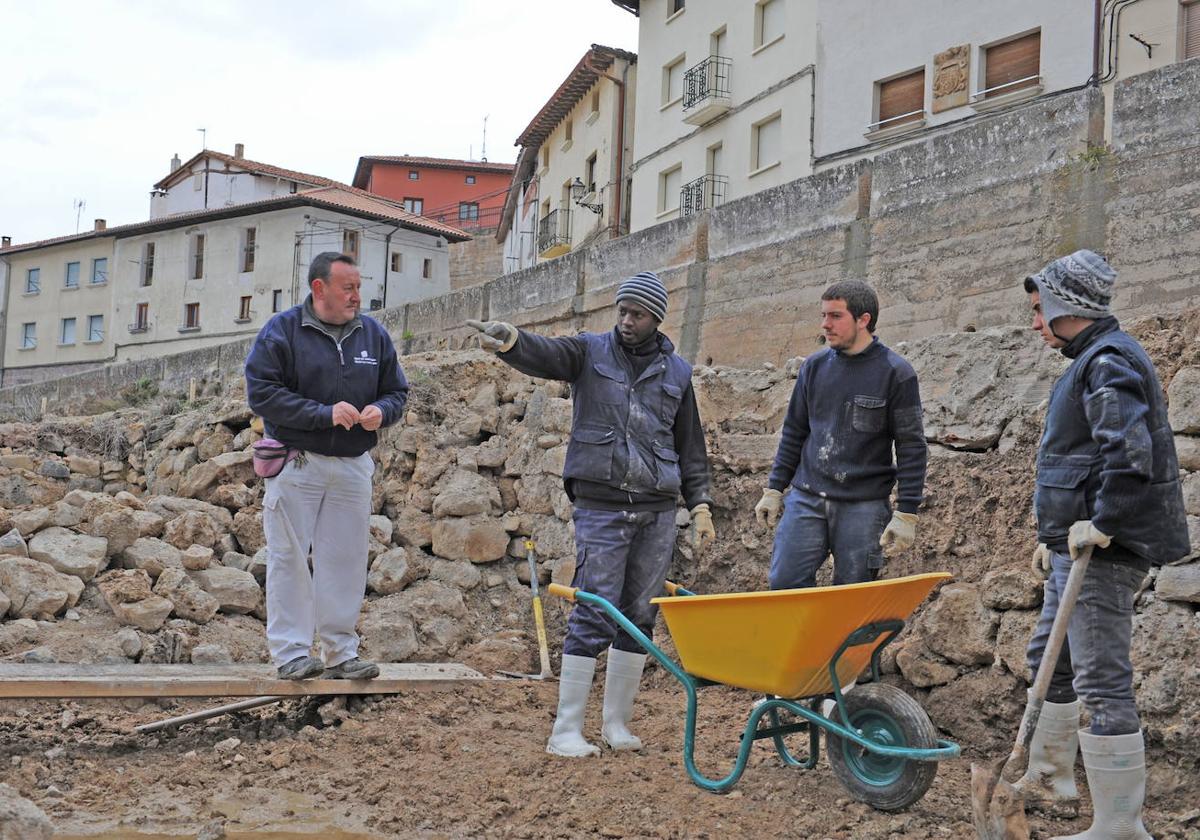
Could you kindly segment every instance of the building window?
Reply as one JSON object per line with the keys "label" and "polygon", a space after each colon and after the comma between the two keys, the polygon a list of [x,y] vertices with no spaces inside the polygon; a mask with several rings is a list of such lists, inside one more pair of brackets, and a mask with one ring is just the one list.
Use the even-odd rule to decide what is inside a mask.
{"label": "building window", "polygon": [[27,322],[22,324],[21,342],[20,349],[32,349],[37,346],[36,331],[36,322]]}
{"label": "building window", "polygon": [[204,177],[204,172],[196,172],[193,177],[193,191],[199,191],[203,189]]}
{"label": "building window", "polygon": [[408,173],[408,180],[415,181],[419,180],[419,171],[415,170],[410,170]]}
{"label": "building window", "polygon": [[600,93],[598,89],[594,89],[591,95],[590,104],[590,111],[591,115],[598,115],[600,104]]}
{"label": "building window", "polygon": [[25,294],[36,294],[40,293],[40,268],[30,268],[27,271],[25,290]]}
{"label": "building window", "polygon": [[906,123],[921,120],[924,115],[925,87],[925,68],[915,71],[878,84],[878,107],[876,128],[882,130]]}
{"label": "building window", "polygon": [[476,184],[476,176],[470,174],[465,176],[465,183],[468,185],[472,185]]}
{"label": "building window", "polygon": [[76,317],[61,318],[60,337],[59,344],[63,346],[70,345],[74,345],[76,341]]}
{"label": "building window", "polygon": [[667,10],[668,18],[684,10],[685,6],[685,0],[670,0],[667,4]]}
{"label": "building window", "polygon": [[564,135],[564,145],[570,144],[573,140],[573,120],[567,120],[565,124]]}
{"label": "building window", "polygon": [[403,268],[403,256],[401,252],[392,252],[390,256],[390,270],[393,272],[402,272]]}
{"label": "building window", "polygon": [[752,174],[779,163],[781,152],[781,114],[776,114],[752,126],[751,153],[751,160],[750,165]]}
{"label": "building window", "polygon": [[251,310],[252,296],[241,296],[240,299],[238,321],[243,322],[251,320],[252,315]]}
{"label": "building window", "polygon": [[542,168],[549,168],[550,158],[550,150],[548,145],[544,145],[542,148]]}
{"label": "building window", "polygon": [[425,258],[423,261],[422,275],[423,279],[431,279],[433,275],[433,260],[430,258]]}
{"label": "building window", "polygon": [[660,215],[678,210],[679,205],[682,171],[681,164],[659,174],[658,211]]}
{"label": "building window", "polygon": [[245,228],[244,233],[242,249],[242,272],[253,272],[255,267],[256,243],[256,227]]}
{"label": "building window", "polygon": [[1200,58],[1200,3],[1194,2],[1189,2],[1182,7],[1183,19],[1182,33],[1183,39],[1182,60]]}
{"label": "building window", "polygon": [[784,0],[761,0],[755,7],[754,35],[753,44],[755,49],[761,48],[771,44],[783,37],[784,33]]}
{"label": "building window", "polygon": [[133,332],[145,332],[149,327],[148,317],[149,307],[148,302],[136,303],[135,314],[135,319],[130,331]]}
{"label": "building window", "polygon": [[196,302],[185,304],[185,308],[184,329],[198,329],[200,325],[199,318],[200,304]]}
{"label": "building window", "polygon": [[103,315],[89,315],[87,324],[88,332],[87,342],[91,343],[100,342],[104,340]]}
{"label": "building window", "polygon": [[677,100],[682,98],[683,79],[685,70],[684,66],[685,56],[680,56],[672,62],[663,67],[662,78],[662,105],[665,106],[673,103]]}
{"label": "building window", "polygon": [[984,98],[1008,94],[1040,84],[1040,30],[984,49],[984,84],[982,94]]}
{"label": "building window", "polygon": [[710,57],[722,57],[727,56],[727,27],[723,27],[710,35]]}
{"label": "building window", "polygon": [[191,279],[202,279],[204,275],[204,258],[205,234],[196,234],[192,237],[191,258],[192,270]]}
{"label": "building window", "polygon": [[107,258],[95,258],[92,262],[91,283],[97,285],[107,283]]}
{"label": "building window", "polygon": [[586,160],[585,165],[584,183],[585,183],[587,192],[592,193],[596,192],[595,173],[597,158],[597,153],[593,152]]}
{"label": "building window", "polygon": [[154,274],[155,242],[148,242],[144,244],[142,263],[142,271],[141,286],[148,286],[152,284]]}
{"label": "building window", "polygon": [[275,289],[272,293],[272,312],[277,313],[281,311],[283,302],[283,291],[280,289]]}
{"label": "building window", "polygon": [[406,197],[403,201],[403,207],[408,212],[417,215],[421,215],[423,212],[423,199],[419,198],[412,198]]}
{"label": "building window", "polygon": [[67,263],[64,284],[64,288],[71,289],[75,289],[79,288],[80,274],[80,263],[77,261]]}
{"label": "building window", "polygon": [[468,202],[459,202],[458,217],[460,221],[477,221],[479,217],[479,207],[478,203]]}
{"label": "building window", "polygon": [[351,257],[357,261],[359,257],[359,232],[352,230],[343,230],[343,238],[342,253]]}

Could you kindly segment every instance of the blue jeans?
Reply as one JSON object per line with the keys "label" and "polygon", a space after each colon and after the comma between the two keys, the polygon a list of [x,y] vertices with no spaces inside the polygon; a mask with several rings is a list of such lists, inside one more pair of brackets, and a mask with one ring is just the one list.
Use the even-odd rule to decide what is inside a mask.
{"label": "blue jeans", "polygon": [[889,503],[885,499],[865,501],[834,501],[792,487],[785,495],[783,512],[776,530],[769,575],[769,585],[772,590],[812,587],[818,570],[831,552],[834,557],[834,586],[873,580],[884,563],[879,539],[891,516]]}
{"label": "blue jeans", "polygon": [[[577,559],[572,585],[607,599],[641,631],[651,638],[658,608],[649,603],[650,598],[664,594],[663,587],[671,561],[676,536],[675,511],[610,511],[576,508],[573,513]],[[563,654],[594,658],[609,645],[626,652],[645,653],[644,648],[617,625],[597,606],[577,602],[570,616]]]}
{"label": "blue jeans", "polygon": [[[1130,653],[1134,596],[1147,573],[1128,564],[1092,559],[1069,622],[1067,644],[1062,648],[1046,698],[1051,703],[1070,703],[1079,697],[1090,714],[1090,733],[1105,736],[1135,733],[1141,729],[1133,692]],[[1072,562],[1067,554],[1052,552],[1052,572],[1045,583],[1043,608],[1027,650],[1027,663],[1035,675],[1041,663],[1059,602],[1059,596],[1066,584]]]}

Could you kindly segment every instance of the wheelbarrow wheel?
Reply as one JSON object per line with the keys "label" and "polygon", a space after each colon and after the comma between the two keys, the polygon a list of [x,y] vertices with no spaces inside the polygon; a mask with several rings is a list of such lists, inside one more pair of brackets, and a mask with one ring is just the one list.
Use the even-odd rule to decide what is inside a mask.
{"label": "wheelbarrow wheel", "polygon": [[[902,809],[919,800],[928,790],[937,772],[937,762],[918,761],[874,753],[855,743],[827,731],[827,745],[829,760],[834,773],[855,799],[883,811]],[[937,732],[921,706],[907,694],[892,685],[873,683],[859,686],[843,696],[851,725],[869,740],[887,746],[924,749],[937,747]],[[840,723],[836,710],[831,717]]]}

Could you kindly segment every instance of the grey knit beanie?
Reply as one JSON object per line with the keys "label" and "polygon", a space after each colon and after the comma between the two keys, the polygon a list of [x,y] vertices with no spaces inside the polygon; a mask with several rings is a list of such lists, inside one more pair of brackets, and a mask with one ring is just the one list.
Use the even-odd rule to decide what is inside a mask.
{"label": "grey knit beanie", "polygon": [[1117,275],[1104,258],[1090,250],[1083,249],[1052,261],[1038,273],[1026,278],[1024,286],[1026,292],[1039,291],[1043,321],[1050,324],[1059,317],[1071,315],[1094,320],[1109,316],[1113,290]]}
{"label": "grey knit beanie", "polygon": [[663,283],[655,273],[646,271],[638,273],[622,282],[617,291],[616,301],[628,300],[646,309],[661,323],[665,317],[667,306],[667,292]]}

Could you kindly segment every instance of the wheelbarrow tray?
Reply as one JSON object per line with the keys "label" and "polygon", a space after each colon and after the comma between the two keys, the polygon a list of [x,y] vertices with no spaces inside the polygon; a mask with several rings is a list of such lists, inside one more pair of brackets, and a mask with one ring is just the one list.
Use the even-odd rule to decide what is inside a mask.
{"label": "wheelbarrow tray", "polygon": [[[655,598],[651,601],[660,607],[685,670],[694,677],[791,699],[827,694],[834,690],[828,667],[850,635],[863,625],[890,620],[905,621],[936,585],[952,577],[947,573],[931,573],[850,585],[800,589]],[[874,645],[861,645],[845,650],[837,661],[836,674],[841,686],[854,679],[869,665]]]}

